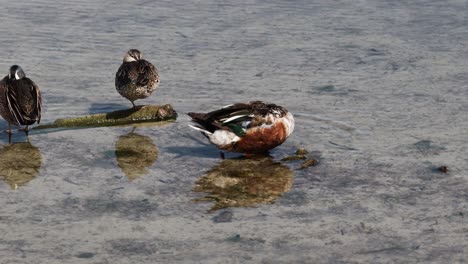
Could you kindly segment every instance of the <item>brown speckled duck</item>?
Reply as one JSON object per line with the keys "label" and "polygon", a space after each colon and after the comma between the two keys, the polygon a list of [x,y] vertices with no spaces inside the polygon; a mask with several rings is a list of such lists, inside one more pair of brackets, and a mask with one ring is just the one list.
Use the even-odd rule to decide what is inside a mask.
{"label": "brown speckled duck", "polygon": [[21,67],[17,65],[10,66],[10,73],[0,81],[0,114],[8,123],[8,132],[11,136],[11,124],[21,127],[21,126],[25,126],[25,128],[21,128],[28,136],[29,126],[37,122],[39,125],[41,118],[41,114],[42,100],[39,88],[32,80],[26,77],[24,72]]}
{"label": "brown speckled duck", "polygon": [[220,149],[234,152],[238,152],[248,154],[263,154],[281,144],[290,136],[294,129],[295,122],[292,114],[282,107],[274,104],[269,104],[259,101],[255,101],[247,103],[238,103],[226,106],[218,110],[207,113],[188,113],[195,125],[189,126],[200,131],[214,144]]}
{"label": "brown speckled duck", "polygon": [[119,94],[131,101],[134,108],[136,108],[134,101],[138,99],[142,99],[150,96],[157,87],[160,80],[157,68],[151,63],[141,58],[142,57],[140,51],[135,49],[130,49],[123,58],[123,62],[116,73],[115,84],[116,88]]}

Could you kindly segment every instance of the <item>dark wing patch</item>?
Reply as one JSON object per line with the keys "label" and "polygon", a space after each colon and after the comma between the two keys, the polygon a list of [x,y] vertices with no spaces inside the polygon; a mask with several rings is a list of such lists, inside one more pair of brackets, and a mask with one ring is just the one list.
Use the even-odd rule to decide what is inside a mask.
{"label": "dark wing patch", "polygon": [[148,86],[153,87],[159,80],[159,75],[157,70],[154,65],[147,61],[143,60],[128,62],[123,63],[119,68],[116,74],[115,84],[117,87],[121,87],[126,86],[132,83],[139,87],[143,87]]}
{"label": "dark wing patch", "polygon": [[193,119],[191,120],[210,132],[220,129],[230,131],[234,133],[238,136],[242,136],[245,135],[245,129],[247,129],[249,124],[253,117],[253,113],[250,104],[239,103],[214,111],[207,113],[187,113]]}
{"label": "dark wing patch", "polygon": [[148,86],[153,87],[159,79],[158,71],[157,70],[154,65],[144,60],[140,60],[138,65],[138,76],[136,80],[136,85],[140,87],[144,86]]}
{"label": "dark wing patch", "polygon": [[266,104],[260,101],[254,101],[247,103],[239,103],[227,106],[218,110],[207,113],[187,113],[192,119],[192,121],[196,123],[201,127],[211,132],[220,129],[231,131],[239,137],[245,135],[246,131],[247,130],[253,127],[261,126],[271,121],[271,119],[266,119],[266,115],[272,115],[276,117],[282,117],[287,114],[287,111],[283,108],[274,104]]}
{"label": "dark wing patch", "polygon": [[32,91],[31,93],[33,97],[33,99],[35,103],[35,109],[34,113],[36,117],[38,125],[39,124],[40,124],[42,108],[42,97],[38,86],[33,82],[32,83],[32,88],[31,86]]}
{"label": "dark wing patch", "polygon": [[14,88],[13,90],[7,83],[6,87],[6,91],[5,95],[8,108],[10,115],[17,125],[20,125],[24,123],[24,120],[21,114],[21,112],[18,103],[18,98]]}
{"label": "dark wing patch", "polygon": [[17,125],[33,125],[37,120],[38,124],[40,122],[41,114],[42,100],[38,86],[34,82],[28,78],[24,77],[23,79],[19,80],[9,83],[8,88],[6,93],[7,99],[8,108],[11,116],[13,120],[18,121]]}
{"label": "dark wing patch", "polygon": [[130,74],[132,67],[132,63],[123,63],[119,68],[116,74],[115,83],[116,86],[119,87],[125,86],[131,83],[133,78],[132,78],[134,74]]}

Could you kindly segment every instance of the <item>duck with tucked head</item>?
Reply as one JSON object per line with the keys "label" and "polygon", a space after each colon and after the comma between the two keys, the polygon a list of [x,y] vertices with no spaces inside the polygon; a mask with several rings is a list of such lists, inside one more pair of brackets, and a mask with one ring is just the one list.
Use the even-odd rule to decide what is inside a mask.
{"label": "duck with tucked head", "polygon": [[141,99],[149,97],[159,84],[160,80],[157,68],[151,63],[143,59],[140,51],[136,49],[130,49],[123,58],[123,62],[116,73],[115,82],[116,89],[120,95],[126,98],[132,102],[133,108],[136,108],[134,101],[138,99]]}
{"label": "duck with tucked head", "polygon": [[11,136],[11,124],[21,127],[22,126],[26,126],[23,129],[28,136],[29,126],[37,122],[39,125],[41,118],[42,98],[39,88],[31,79],[27,78],[22,68],[16,64],[10,67],[10,73],[0,81],[0,114],[8,123],[8,132]]}
{"label": "duck with tucked head", "polygon": [[188,113],[194,123],[191,127],[202,132],[208,139],[220,149],[232,152],[236,152],[248,154],[265,154],[270,150],[281,144],[290,136],[293,131],[295,122],[292,114],[282,107],[274,104],[270,104],[259,101],[254,101],[247,103],[236,103],[208,113]]}

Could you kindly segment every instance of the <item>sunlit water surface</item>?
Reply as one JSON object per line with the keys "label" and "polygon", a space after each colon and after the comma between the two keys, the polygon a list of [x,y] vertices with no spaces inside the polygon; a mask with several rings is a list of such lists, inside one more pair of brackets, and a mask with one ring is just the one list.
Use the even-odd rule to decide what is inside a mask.
{"label": "sunlit water surface", "polygon": [[[11,64],[19,64],[40,87],[44,98],[43,123],[57,119],[128,108],[131,104],[116,93],[114,86],[114,76],[128,48],[137,48],[160,69],[161,83],[154,95],[138,104],[172,104],[179,114],[177,121],[169,124],[66,130],[54,132],[32,131],[28,142],[22,133],[13,135],[14,144],[8,145],[7,135],[0,135],[0,169],[4,179],[0,187],[0,263],[153,263],[158,262],[220,263],[230,259],[232,263],[270,263],[437,262],[454,263],[467,258],[467,216],[468,63],[467,1],[428,1],[418,4],[396,1],[253,1],[235,2],[205,1],[185,2],[163,1],[42,1],[1,1],[4,11],[0,19],[0,70],[6,75]],[[229,154],[221,161],[219,152],[202,135],[188,128],[188,111],[210,111],[231,103],[255,99],[281,104],[296,116],[296,130],[285,143],[271,152],[271,157],[253,163]],[[320,164],[299,171],[300,161],[285,162],[280,159],[293,154],[299,148],[305,148]],[[441,173],[436,167],[448,165],[449,173]],[[8,126],[2,119],[0,129]]]}

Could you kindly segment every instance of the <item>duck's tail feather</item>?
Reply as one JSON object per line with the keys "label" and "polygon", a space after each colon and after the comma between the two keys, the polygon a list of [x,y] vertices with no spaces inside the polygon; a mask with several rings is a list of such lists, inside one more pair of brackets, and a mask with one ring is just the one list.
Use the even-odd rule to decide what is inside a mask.
{"label": "duck's tail feather", "polygon": [[213,132],[214,131],[210,131],[210,127],[209,123],[206,119],[206,115],[202,113],[195,113],[191,112],[186,114],[191,118],[191,121],[195,124],[192,124],[188,125],[192,128],[201,132],[205,135],[207,136],[212,134]]}

